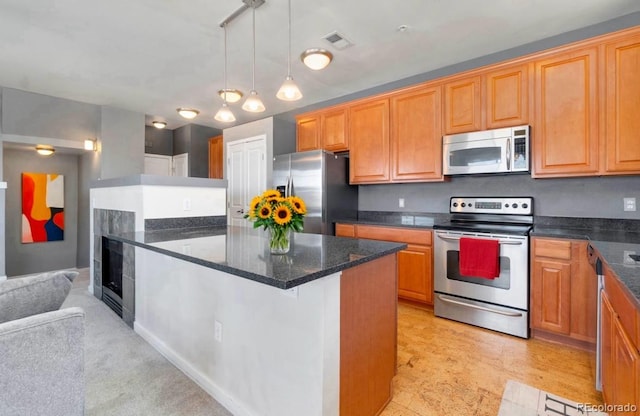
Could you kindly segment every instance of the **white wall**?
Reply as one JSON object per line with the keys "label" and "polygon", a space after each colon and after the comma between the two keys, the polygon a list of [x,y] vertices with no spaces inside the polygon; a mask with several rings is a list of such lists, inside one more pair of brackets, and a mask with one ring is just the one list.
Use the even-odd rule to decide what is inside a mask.
{"label": "white wall", "polygon": [[[235,415],[322,416],[337,415],[339,411],[340,277],[339,273],[299,286],[297,296],[291,296],[287,291],[136,247],[136,319],[134,329],[145,339]],[[214,326],[216,320],[222,324],[222,342],[215,341]]]}

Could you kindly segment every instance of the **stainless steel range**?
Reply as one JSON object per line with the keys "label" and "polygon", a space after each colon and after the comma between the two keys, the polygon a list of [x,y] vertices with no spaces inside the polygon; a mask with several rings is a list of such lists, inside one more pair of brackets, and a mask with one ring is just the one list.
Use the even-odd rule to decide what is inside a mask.
{"label": "stainless steel range", "polygon": [[[434,311],[436,316],[447,318],[525,338],[529,338],[529,236],[533,222],[533,199],[529,197],[453,197],[450,201],[450,220],[435,225],[434,258],[434,284],[435,294]],[[486,266],[494,271],[486,275]]]}

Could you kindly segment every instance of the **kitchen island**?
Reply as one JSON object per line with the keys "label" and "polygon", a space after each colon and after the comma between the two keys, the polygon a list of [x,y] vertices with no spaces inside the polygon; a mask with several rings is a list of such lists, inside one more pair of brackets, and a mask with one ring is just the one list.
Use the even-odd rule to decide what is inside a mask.
{"label": "kitchen island", "polygon": [[396,252],[406,247],[402,244],[310,234],[293,234],[290,253],[283,255],[270,255],[265,231],[242,227],[213,227],[209,228],[114,234],[110,238],[135,246],[135,283],[136,313],[133,329],[235,415],[375,415],[391,400],[391,382],[396,369],[397,302]]}

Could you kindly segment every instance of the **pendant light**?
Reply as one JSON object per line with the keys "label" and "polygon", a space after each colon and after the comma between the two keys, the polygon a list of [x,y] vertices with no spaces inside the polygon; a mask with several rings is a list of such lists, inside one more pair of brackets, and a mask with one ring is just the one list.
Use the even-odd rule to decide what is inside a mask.
{"label": "pendant light", "polygon": [[288,49],[288,71],[285,80],[276,95],[277,98],[286,101],[295,101],[301,99],[303,95],[298,87],[293,80],[291,73],[291,4],[291,0],[288,0],[288,36],[289,40]]}
{"label": "pendant light", "polygon": [[252,89],[249,94],[242,107],[245,111],[252,112],[261,112],[265,111],[265,107],[260,98],[255,88],[255,26],[255,8],[254,6],[252,11],[253,21],[253,54],[252,77]]}
{"label": "pendant light", "polygon": [[[223,96],[223,102],[222,106],[215,115],[214,119],[221,122],[232,122],[236,120],[234,115],[228,106],[226,98],[226,93]],[[224,34],[224,90],[227,90],[227,26],[226,22],[223,26]]]}

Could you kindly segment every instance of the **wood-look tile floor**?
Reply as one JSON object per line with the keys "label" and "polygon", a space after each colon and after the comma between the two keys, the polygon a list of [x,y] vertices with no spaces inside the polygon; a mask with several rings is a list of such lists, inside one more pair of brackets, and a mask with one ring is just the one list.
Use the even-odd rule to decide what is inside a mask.
{"label": "wood-look tile floor", "polygon": [[595,354],[590,352],[536,339],[526,340],[492,331],[436,317],[432,312],[401,303],[398,307],[398,370],[393,382],[394,395],[391,402],[380,415],[385,416],[413,416],[478,415],[497,416],[504,387],[509,378],[552,393],[576,402],[602,404],[601,394],[594,389]]}

